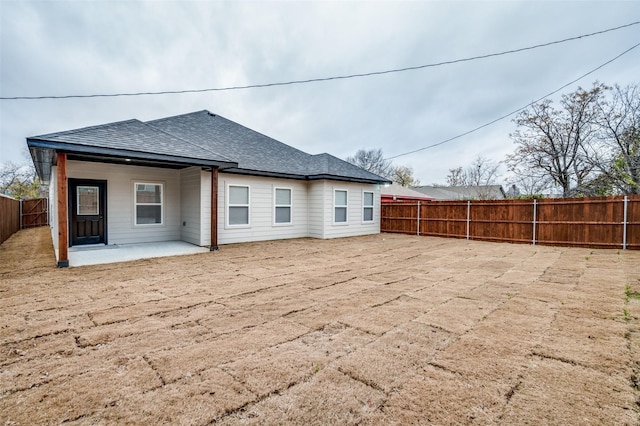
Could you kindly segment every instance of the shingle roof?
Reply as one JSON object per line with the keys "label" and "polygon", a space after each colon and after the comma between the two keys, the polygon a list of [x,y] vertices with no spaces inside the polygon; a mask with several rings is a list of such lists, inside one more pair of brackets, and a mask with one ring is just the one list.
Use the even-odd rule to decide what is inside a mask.
{"label": "shingle roof", "polygon": [[188,114],[150,121],[146,124],[186,139],[216,152],[221,152],[238,163],[238,167],[226,170],[230,172],[260,172],[311,178],[329,177],[382,182],[386,180],[383,178],[328,154],[311,155],[215,114],[205,110]]}
{"label": "shingle roof", "polygon": [[430,186],[423,186],[413,187],[412,189],[421,193],[439,200],[457,200],[480,199],[501,199],[505,198],[501,185],[483,185],[479,186],[448,186],[444,187]]}
{"label": "shingle roof", "polygon": [[412,189],[408,188],[396,183],[393,183],[389,186],[383,187],[381,190],[381,195],[389,197],[398,197],[425,200],[431,200],[435,197],[430,197],[425,194]]}
{"label": "shingle roof", "polygon": [[328,154],[311,155],[227,119],[205,110],[146,122],[131,120],[26,138],[35,160],[33,149],[61,149],[73,152],[125,155],[135,152],[140,159],[146,156],[159,160],[165,157],[169,160],[187,163],[192,160],[194,164],[221,164],[226,172],[287,177],[302,179],[319,179],[323,178],[385,184],[387,180]]}
{"label": "shingle roof", "polygon": [[159,154],[182,158],[209,160],[227,162],[234,161],[227,157],[184,140],[179,137],[161,131],[138,120],[133,119],[125,121],[48,134],[29,138],[31,140],[38,140],[78,146],[102,148],[152,154]]}

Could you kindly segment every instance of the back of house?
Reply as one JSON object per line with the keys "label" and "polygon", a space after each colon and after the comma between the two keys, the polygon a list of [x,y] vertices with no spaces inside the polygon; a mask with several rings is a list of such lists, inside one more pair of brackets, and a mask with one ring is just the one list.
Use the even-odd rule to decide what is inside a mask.
{"label": "back of house", "polygon": [[50,184],[51,218],[52,234],[59,266],[68,266],[68,247],[84,245],[105,245],[182,240],[199,246],[209,246],[213,251],[222,244],[301,237],[330,238],[380,233],[380,188],[387,180],[328,154],[311,155],[208,111],[201,111],[147,122],[130,120],[26,138],[39,177]]}

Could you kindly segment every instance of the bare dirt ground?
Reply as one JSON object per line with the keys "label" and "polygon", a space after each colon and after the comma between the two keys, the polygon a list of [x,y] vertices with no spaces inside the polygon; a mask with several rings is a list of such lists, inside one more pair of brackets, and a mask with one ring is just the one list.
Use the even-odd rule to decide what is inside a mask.
{"label": "bare dirt ground", "polygon": [[640,252],[543,247],[385,234],[327,241],[307,239],[223,246],[219,252],[99,266],[56,269],[47,227],[19,232],[0,246],[0,425],[30,424],[362,424],[639,424],[640,368]]}

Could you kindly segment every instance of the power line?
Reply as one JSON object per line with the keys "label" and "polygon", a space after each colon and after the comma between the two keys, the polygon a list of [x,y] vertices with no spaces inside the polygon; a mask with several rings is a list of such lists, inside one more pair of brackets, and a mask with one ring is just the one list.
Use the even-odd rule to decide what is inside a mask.
{"label": "power line", "polygon": [[638,43],[611,59],[588,72],[555,90],[533,101],[522,107],[482,125],[481,125],[470,130],[447,139],[424,147],[386,158],[385,160],[390,160],[422,151],[450,142],[489,126],[517,113],[548,97],[553,95],[593,73],[618,59],[638,47],[640,43]]}
{"label": "power line", "polygon": [[85,98],[138,96],[151,95],[183,94],[222,91],[242,90],[249,89],[291,85],[347,79],[367,77],[388,74],[435,67],[506,55],[540,48],[594,36],[618,30],[640,24],[640,20],[631,23],[612,28],[564,39],[506,51],[435,63],[387,70],[328,77],[260,84],[214,88],[149,92],[118,93],[112,94],[69,95],[53,96],[24,96],[0,97],[0,100],[23,100],[56,99]]}

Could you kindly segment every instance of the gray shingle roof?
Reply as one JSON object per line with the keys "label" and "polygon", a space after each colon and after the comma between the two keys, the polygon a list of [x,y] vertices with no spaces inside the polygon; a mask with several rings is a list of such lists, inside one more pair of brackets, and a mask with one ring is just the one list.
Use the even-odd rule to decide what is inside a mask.
{"label": "gray shingle roof", "polygon": [[233,162],[229,158],[184,140],[178,137],[164,132],[137,120],[133,119],[125,121],[48,134],[30,138],[40,140],[87,147],[94,147],[144,153],[158,154],[182,158],[209,160],[227,162]]}
{"label": "gray shingle roof", "polygon": [[190,159],[195,164],[220,164],[225,172],[287,177],[302,179],[332,179],[376,183],[389,182],[383,178],[328,154],[311,155],[229,120],[205,110],[146,122],[131,120],[26,138],[33,155],[35,150],[62,149],[67,151],[121,156],[136,152],[139,159],[147,156],[156,160],[166,159],[188,164]]}
{"label": "gray shingle roof", "polygon": [[435,198],[434,197],[430,197],[425,194],[409,188],[399,185],[401,184],[393,183],[391,185],[383,187],[381,191],[382,196],[392,197],[395,196],[409,198],[420,199],[424,199],[426,200]]}
{"label": "gray shingle roof", "polygon": [[183,138],[216,152],[220,152],[238,163],[238,167],[226,170],[230,172],[258,172],[303,177],[312,179],[324,177],[343,178],[376,182],[384,182],[383,178],[328,154],[311,155],[215,114],[205,110],[188,114],[150,121],[146,123],[173,135],[179,135]]}
{"label": "gray shingle roof", "polygon": [[480,186],[449,186],[445,187],[427,186],[423,186],[413,187],[412,189],[421,193],[439,200],[458,200],[481,199],[504,199],[505,197],[504,192],[501,185],[482,185]]}

